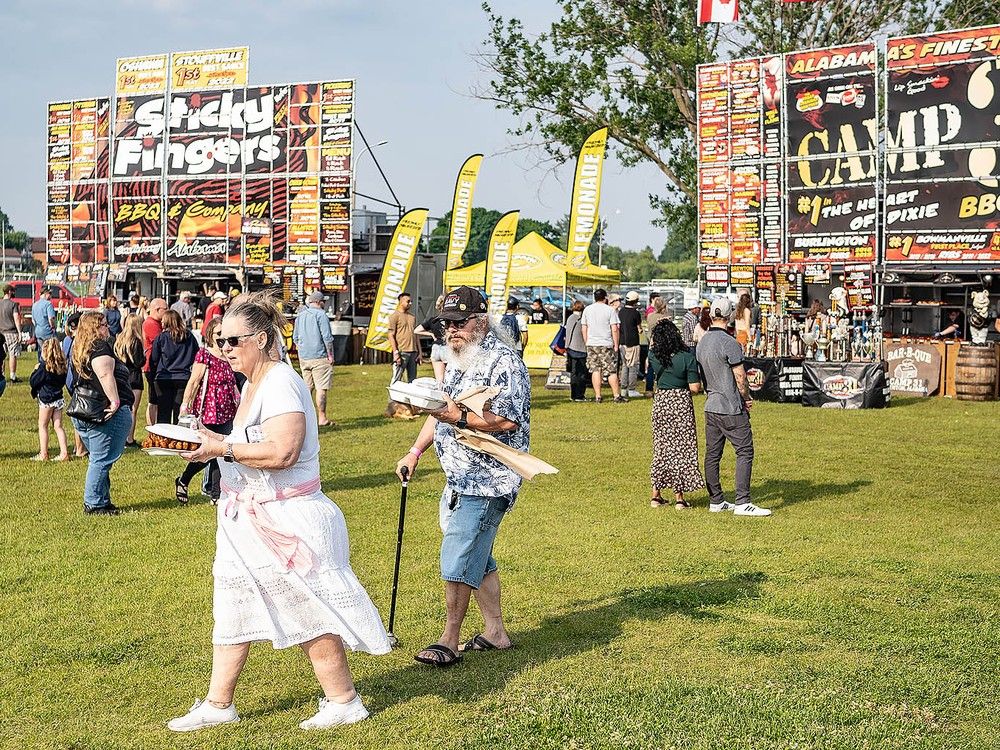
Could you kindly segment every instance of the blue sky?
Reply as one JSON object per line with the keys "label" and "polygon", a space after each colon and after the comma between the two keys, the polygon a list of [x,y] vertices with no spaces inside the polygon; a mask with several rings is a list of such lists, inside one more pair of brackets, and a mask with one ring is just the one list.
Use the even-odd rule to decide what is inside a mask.
{"label": "blue sky", "polygon": [[[547,177],[528,153],[502,153],[515,143],[506,133],[515,118],[469,96],[471,88],[488,80],[472,58],[488,31],[479,0],[428,0],[424,2],[341,0],[97,0],[88,2],[1,0],[0,21],[4,42],[0,68],[4,106],[0,126],[0,204],[17,227],[39,236],[44,234],[45,105],[51,101],[113,94],[115,59],[123,56],[242,45],[251,46],[250,83],[266,84],[354,77],[357,81],[357,120],[370,142],[390,141],[376,152],[401,202],[409,207],[427,206],[435,217],[449,210],[456,172],[466,156],[477,151],[486,154],[474,203],[504,211],[520,207],[523,216],[554,220],[569,212],[572,164]],[[647,193],[662,191],[662,178],[652,166],[626,170],[610,159],[605,169],[601,211],[609,223],[605,241],[631,249],[663,246],[665,231],[651,225]],[[495,11],[522,18],[529,30],[543,30],[558,9],[548,0],[493,0]],[[356,189],[371,195],[387,196],[369,157],[360,160]]]}

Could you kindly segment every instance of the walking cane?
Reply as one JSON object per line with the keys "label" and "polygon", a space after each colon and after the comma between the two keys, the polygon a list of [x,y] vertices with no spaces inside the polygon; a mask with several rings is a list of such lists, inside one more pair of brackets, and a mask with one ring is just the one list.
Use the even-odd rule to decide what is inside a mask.
{"label": "walking cane", "polygon": [[388,635],[391,646],[395,647],[400,644],[394,633],[394,625],[400,567],[401,551],[404,527],[409,471],[405,466],[400,469],[402,479],[399,518],[398,524],[396,549],[388,628]]}

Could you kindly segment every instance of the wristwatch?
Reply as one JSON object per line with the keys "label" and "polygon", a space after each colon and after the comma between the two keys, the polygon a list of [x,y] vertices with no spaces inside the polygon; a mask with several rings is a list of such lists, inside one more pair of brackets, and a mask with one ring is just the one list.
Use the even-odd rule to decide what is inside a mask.
{"label": "wristwatch", "polygon": [[229,463],[233,463],[235,460],[233,450],[233,444],[229,442],[223,443],[226,447],[225,451],[222,457],[225,462]]}
{"label": "wristwatch", "polygon": [[469,410],[465,407],[460,405],[459,407],[461,411],[461,417],[457,420],[455,424],[457,428],[464,429],[468,429],[468,423],[467,419]]}

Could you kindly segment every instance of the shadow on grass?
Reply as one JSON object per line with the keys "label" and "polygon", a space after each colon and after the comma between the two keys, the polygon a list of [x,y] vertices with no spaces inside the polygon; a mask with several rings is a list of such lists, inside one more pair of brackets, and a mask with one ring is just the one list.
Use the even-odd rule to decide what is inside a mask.
{"label": "shadow on grass", "polygon": [[337,420],[337,425],[333,428],[323,428],[323,433],[354,429],[363,429],[389,425],[394,421],[384,415],[384,411],[377,414],[364,415],[341,420]]}
{"label": "shadow on grass", "polygon": [[358,476],[340,477],[322,481],[322,491],[328,496],[338,492],[361,489],[368,489],[394,485],[399,486],[401,482],[392,470],[381,473],[372,473]]}
{"label": "shadow on grass", "polygon": [[[577,609],[547,617],[536,629],[511,635],[518,647],[510,651],[469,654],[462,664],[447,671],[418,664],[365,680],[360,689],[366,696],[371,696],[372,707],[378,710],[424,696],[438,696],[451,702],[472,702],[503,689],[508,682],[526,669],[534,668],[548,661],[584,653],[607,645],[622,634],[624,623],[634,620],[656,621],[671,615],[680,615],[698,620],[717,620],[725,616],[713,610],[739,600],[760,598],[760,585],[768,579],[764,573],[756,572],[680,585],[630,589],[604,599],[579,603]],[[309,697],[285,695],[265,711],[301,705]],[[425,643],[407,642],[402,648],[415,654]]]}
{"label": "shadow on grass", "polygon": [[806,479],[787,480],[783,479],[772,479],[756,485],[752,489],[754,502],[773,509],[787,507],[799,503],[825,499],[841,495],[850,495],[873,483],[869,480],[859,479],[848,482],[816,482]]}

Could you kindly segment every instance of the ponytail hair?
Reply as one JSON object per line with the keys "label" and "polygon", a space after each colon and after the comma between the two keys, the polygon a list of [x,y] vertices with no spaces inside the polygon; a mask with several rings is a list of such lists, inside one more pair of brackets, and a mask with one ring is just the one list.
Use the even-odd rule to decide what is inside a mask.
{"label": "ponytail hair", "polygon": [[287,320],[280,307],[275,293],[266,290],[262,290],[257,292],[240,294],[232,300],[225,314],[224,319],[231,319],[242,318],[246,323],[248,332],[253,333],[265,332],[267,336],[264,348],[269,351],[275,346],[287,324]]}

